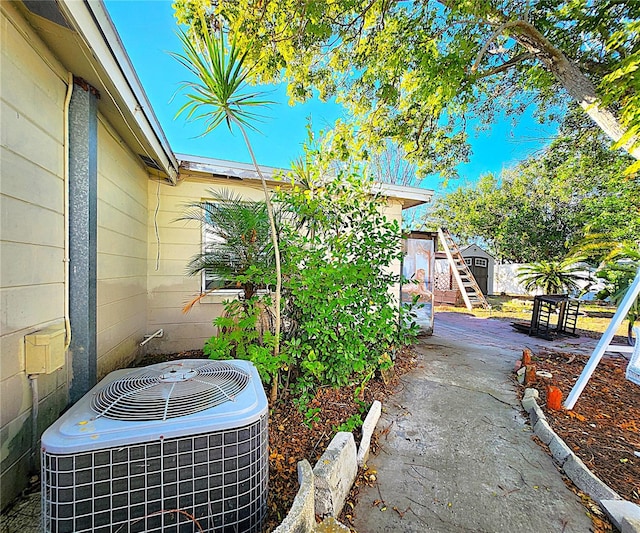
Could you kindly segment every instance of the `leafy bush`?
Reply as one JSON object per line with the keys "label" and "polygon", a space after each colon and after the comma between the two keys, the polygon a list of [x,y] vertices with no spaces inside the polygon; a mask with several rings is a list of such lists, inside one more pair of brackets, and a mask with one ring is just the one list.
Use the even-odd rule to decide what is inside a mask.
{"label": "leafy bush", "polygon": [[[308,409],[308,402],[317,386],[338,386],[356,382],[362,389],[377,371],[392,368],[396,348],[414,341],[418,333],[413,306],[399,306],[397,291],[399,276],[391,272],[392,263],[401,260],[401,234],[398,222],[388,220],[383,213],[386,200],[375,193],[371,182],[364,180],[357,171],[342,170],[333,181],[320,178],[326,167],[319,157],[307,159],[306,175],[292,178],[292,187],[279,190],[276,196],[280,214],[280,239],[283,264],[283,310],[282,353],[276,357],[271,353],[276,340],[271,329],[262,325],[262,318],[270,303],[256,297],[225,303],[225,314],[214,321],[220,333],[208,340],[204,348],[206,354],[216,359],[235,357],[252,361],[257,367],[264,381],[276,383],[280,369],[286,372],[286,386],[293,385],[296,395],[296,403],[310,424],[317,413]],[[249,267],[229,273],[229,281],[239,286],[253,288],[270,284],[272,276],[262,268],[253,269]]]}
{"label": "leafy bush", "polygon": [[[640,268],[640,250],[632,244],[621,244],[607,257],[608,261],[595,275],[605,281],[605,288],[597,294],[599,299],[608,299],[613,302],[618,307],[624,298]],[[628,340],[630,345],[634,344],[632,336],[632,328],[634,324],[640,317],[640,296],[634,300],[629,310],[627,316],[629,323]]]}
{"label": "leafy bush", "polygon": [[287,354],[281,352],[277,358],[273,354],[273,348],[275,341],[275,337],[264,325],[264,314],[267,313],[268,302],[257,297],[253,297],[245,300],[233,300],[224,302],[224,314],[214,320],[214,325],[218,327],[220,333],[207,340],[203,349],[204,354],[213,359],[227,359],[236,358],[250,361],[256,366],[261,378],[265,383],[269,383],[287,361]]}
{"label": "leafy bush", "polygon": [[390,272],[390,265],[401,258],[400,228],[397,221],[390,221],[380,212],[384,201],[372,193],[371,184],[363,181],[354,173],[342,172],[336,179],[316,184],[308,182],[305,189],[293,183],[290,190],[280,192],[278,199],[290,222],[283,227],[282,252],[285,260],[284,279],[285,315],[289,325],[285,333],[288,337],[285,347],[295,368],[297,391],[302,394],[317,385],[340,386],[352,381],[365,381],[378,367],[391,365],[395,347],[410,340],[416,329],[400,318],[397,298],[391,291],[400,278]]}

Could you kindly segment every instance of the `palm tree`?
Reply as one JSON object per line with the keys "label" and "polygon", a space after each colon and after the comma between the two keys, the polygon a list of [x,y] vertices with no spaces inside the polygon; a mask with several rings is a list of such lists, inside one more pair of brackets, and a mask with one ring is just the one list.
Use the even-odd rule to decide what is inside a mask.
{"label": "palm tree", "polygon": [[192,276],[205,272],[207,279],[211,280],[214,289],[234,284],[243,290],[245,299],[251,298],[263,285],[256,283],[255,276],[247,276],[250,270],[267,273],[274,270],[273,248],[271,242],[269,219],[264,202],[245,200],[227,190],[217,191],[209,189],[209,200],[191,202],[186,205],[186,212],[177,220],[193,220],[199,222],[204,229],[206,237],[203,251],[193,256],[187,267],[187,273]]}
{"label": "palm tree", "polygon": [[528,291],[540,289],[546,294],[558,294],[564,292],[572,292],[579,291],[580,287],[576,281],[585,281],[589,279],[579,273],[585,269],[577,263],[575,258],[568,258],[561,261],[549,260],[551,261],[540,261],[520,267],[517,277]]}
{"label": "palm tree", "polygon": [[[613,240],[609,234],[592,232],[588,229],[583,239],[575,246],[573,251],[575,255],[589,255],[602,264],[598,269],[596,276],[605,280],[606,284],[605,288],[596,295],[601,299],[608,299],[619,307],[640,266],[640,249],[637,242]],[[636,298],[627,315],[628,323],[628,344],[633,346],[635,342],[633,338],[633,327],[640,317],[640,298]]]}
{"label": "palm tree", "polygon": [[[181,84],[180,90],[186,91],[187,102],[179,109],[177,116],[186,113],[187,120],[205,120],[205,130],[202,135],[208,134],[224,122],[231,132],[235,125],[241,133],[256,171],[260,178],[265,199],[275,260],[276,280],[274,299],[275,334],[274,357],[278,357],[281,322],[280,306],[282,281],[280,254],[274,211],[263,173],[258,165],[246,129],[257,130],[252,123],[262,117],[253,110],[273,103],[263,99],[259,92],[246,92],[247,80],[251,70],[245,63],[247,51],[241,52],[234,39],[227,48],[222,27],[217,28],[217,37],[209,26],[203,22],[202,29],[198,34],[200,40],[195,43],[181,29],[179,36],[183,46],[183,54],[171,54],[195,77],[195,81],[186,81]],[[278,376],[274,377],[270,400],[274,401],[277,397]]]}
{"label": "palm tree", "polygon": [[[605,265],[599,269],[597,276],[607,281],[606,288],[597,295],[601,298],[609,298],[616,306],[620,305],[640,268],[640,249],[635,245],[628,243],[618,243],[605,258]],[[640,296],[633,303],[627,314],[628,324],[627,340],[629,345],[633,346],[636,342],[633,338],[633,326],[640,317]]]}

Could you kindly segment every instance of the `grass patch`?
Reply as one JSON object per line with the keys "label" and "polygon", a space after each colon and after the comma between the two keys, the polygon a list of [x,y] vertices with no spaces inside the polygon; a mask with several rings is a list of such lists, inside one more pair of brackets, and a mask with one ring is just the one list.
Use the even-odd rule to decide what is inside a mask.
{"label": "grass patch", "polygon": [[[465,307],[443,306],[437,306],[436,311],[464,312],[482,318],[492,318],[513,321],[530,321],[533,307],[533,297],[527,296],[517,296],[501,295],[486,297],[492,309],[475,308],[470,313]],[[602,334],[608,326],[617,308],[607,303],[589,301],[591,302],[581,302],[580,309],[580,314],[577,325],[577,329],[594,334]],[[628,325],[626,318],[615,334],[626,337]]]}

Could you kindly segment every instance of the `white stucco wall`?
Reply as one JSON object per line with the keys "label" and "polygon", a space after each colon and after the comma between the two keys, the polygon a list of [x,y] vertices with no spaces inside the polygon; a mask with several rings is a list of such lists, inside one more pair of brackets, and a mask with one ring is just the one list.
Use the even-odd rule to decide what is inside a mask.
{"label": "white stucco wall", "polygon": [[[510,295],[533,295],[540,294],[540,291],[527,291],[516,277],[520,268],[525,265],[521,263],[513,263],[509,264],[495,264],[494,294],[498,295],[502,293]],[[586,278],[591,278],[591,288],[590,292],[581,296],[582,299],[593,299],[596,293],[604,288],[603,282],[595,277],[594,271],[590,271],[585,268],[585,270],[577,272],[577,274]],[[585,281],[578,281],[579,286],[584,287],[589,283]]]}

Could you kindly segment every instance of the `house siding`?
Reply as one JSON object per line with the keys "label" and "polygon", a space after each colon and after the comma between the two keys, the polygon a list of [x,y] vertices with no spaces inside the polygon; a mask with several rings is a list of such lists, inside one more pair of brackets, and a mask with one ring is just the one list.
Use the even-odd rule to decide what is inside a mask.
{"label": "house siding", "polygon": [[[25,360],[25,336],[52,325],[64,329],[64,104],[67,88],[65,70],[12,6],[4,1],[0,7],[2,77],[0,96],[0,379],[0,509],[4,509],[27,485],[30,472],[38,468],[39,452],[33,446],[32,392]],[[147,207],[148,173],[138,158],[114,131],[100,113],[98,117],[97,298],[97,349],[98,379],[114,369],[129,365],[139,352],[138,346],[147,329]],[[37,437],[53,422],[67,406],[71,369],[68,352],[65,366],[49,375],[37,375],[38,403]]]}
{"label": "house siding", "polygon": [[[382,212],[385,217],[390,221],[397,221],[399,229],[402,227],[402,204],[400,201],[389,199]],[[390,268],[391,272],[396,275],[400,275],[401,271],[401,260],[395,260],[391,263]],[[389,292],[399,300],[400,296],[401,284],[399,282],[389,287]],[[402,243],[401,239],[398,239],[398,250],[402,249]]]}
{"label": "house siding", "polygon": [[[63,217],[63,107],[67,87],[61,76],[62,69],[48,56],[45,47],[8,5],[4,4],[0,14],[1,36],[0,147],[1,168],[0,185],[0,392],[2,400],[0,410],[0,508],[4,508],[26,485],[29,471],[38,459],[37,450],[32,462],[32,397],[29,379],[25,372],[24,336],[51,325],[62,326],[64,310]],[[67,401],[67,370],[63,368],[49,375],[39,375],[37,381],[39,400],[38,432],[42,430],[57,418]]]}
{"label": "house siding", "polygon": [[[201,250],[201,226],[196,222],[177,221],[184,213],[184,204],[209,198],[208,189],[227,189],[244,198],[263,201],[264,196],[259,184],[255,182],[251,186],[225,180],[206,181],[183,175],[177,187],[161,184],[153,183],[149,184],[149,218],[148,283],[149,333],[164,329],[164,337],[151,340],[147,346],[148,352],[165,353],[201,349],[208,338],[216,333],[211,322],[223,312],[222,298],[211,295],[201,299],[186,315],[182,310],[185,304],[201,293],[201,276],[188,276],[185,272],[188,261]],[[389,201],[382,212],[390,220],[397,220],[401,226],[402,206],[399,201]],[[400,274],[400,261],[396,261],[390,266],[393,273]],[[397,283],[389,291],[398,298],[400,287]],[[157,215],[154,208],[159,199]],[[156,270],[158,246],[160,251]],[[158,228],[157,238],[155,232],[156,224]]]}
{"label": "house siding", "polygon": [[146,332],[147,315],[146,292],[147,268],[147,197],[148,175],[138,158],[126,146],[124,142],[103,118],[99,116],[98,127],[98,179],[97,298],[97,367],[98,379],[115,369],[130,365],[138,353],[138,346]]}
{"label": "house siding", "polygon": [[[194,305],[187,315],[182,310],[185,304],[201,292],[201,276],[188,276],[185,272],[188,261],[201,250],[201,226],[195,222],[177,221],[184,213],[185,204],[210,197],[208,189],[227,189],[244,198],[258,200],[264,199],[260,185],[254,182],[251,186],[225,180],[202,180],[188,176],[182,176],[179,185],[172,187],[164,183],[150,182],[148,193],[149,202],[148,235],[148,310],[149,316],[148,325],[150,334],[163,328],[164,337],[151,340],[146,346],[147,352],[168,353],[185,350],[201,349],[205,341],[215,333],[212,321],[223,311],[221,298],[209,297]],[[158,229],[157,237],[155,231],[156,225]],[[159,259],[156,263],[159,248]],[[156,216],[156,203],[158,207]]]}

